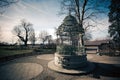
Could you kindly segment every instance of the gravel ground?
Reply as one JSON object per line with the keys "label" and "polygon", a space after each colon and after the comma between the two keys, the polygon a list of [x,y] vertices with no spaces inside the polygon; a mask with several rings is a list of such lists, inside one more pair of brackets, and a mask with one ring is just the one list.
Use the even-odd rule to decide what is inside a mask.
{"label": "gravel ground", "polygon": [[[3,71],[1,72],[0,73],[0,80],[26,80],[24,79],[29,80],[120,80],[120,66],[119,68],[120,62],[120,58],[118,57],[99,56],[98,56],[94,54],[88,54],[88,61],[93,62],[95,64],[96,68],[91,73],[85,74],[74,75],[64,74],[53,71],[48,68],[48,62],[54,59],[53,54],[46,54],[44,55],[32,56],[20,58],[17,58],[17,59],[2,63],[0,63],[0,71]],[[22,63],[26,65],[27,66],[18,65],[20,66],[12,65],[15,64],[19,64]],[[14,77],[11,78],[15,72],[19,73]],[[25,72],[20,73],[21,68]],[[22,75],[24,74],[26,78],[20,76]],[[10,70],[12,69],[8,66],[14,67],[15,68],[11,68],[14,70]],[[11,75],[10,73],[8,74],[9,71],[11,71]],[[42,66],[42,68],[40,67],[36,67],[38,66]],[[31,77],[27,75],[31,75]],[[32,68],[30,67],[31,65],[32,67]],[[34,73],[38,72],[37,73],[37,74]],[[38,69],[40,68],[41,70]],[[17,77],[19,76],[20,78]],[[6,77],[8,78],[3,78]],[[27,73],[29,74],[27,74],[25,73]],[[5,68],[6,67],[8,68]],[[15,70],[17,71],[14,71]]]}

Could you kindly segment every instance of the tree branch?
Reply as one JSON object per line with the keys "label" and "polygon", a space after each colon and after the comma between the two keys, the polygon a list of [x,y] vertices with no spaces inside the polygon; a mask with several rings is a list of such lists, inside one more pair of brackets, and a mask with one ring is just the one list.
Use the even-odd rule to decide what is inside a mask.
{"label": "tree branch", "polygon": [[25,41],[24,37],[23,37],[19,35],[17,35],[24,43]]}
{"label": "tree branch", "polygon": [[96,27],[90,24],[89,25],[89,21],[87,25],[84,29],[86,33],[87,31],[90,27]]}
{"label": "tree branch", "polygon": [[85,9],[85,8],[87,4],[88,0],[84,0],[84,2],[82,8],[82,12],[81,23],[82,24],[84,19]]}

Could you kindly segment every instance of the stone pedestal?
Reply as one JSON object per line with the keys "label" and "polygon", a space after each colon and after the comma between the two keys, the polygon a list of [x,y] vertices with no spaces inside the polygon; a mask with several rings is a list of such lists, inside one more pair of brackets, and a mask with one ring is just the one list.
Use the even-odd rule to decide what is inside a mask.
{"label": "stone pedestal", "polygon": [[56,34],[57,32],[58,40],[57,49],[55,55],[54,60],[48,63],[48,67],[53,70],[59,72],[72,74],[71,73],[75,74],[78,73],[86,73],[91,71],[92,69],[93,71],[93,66],[91,62],[90,64],[87,60],[85,52],[85,48],[83,44],[83,38],[82,40],[84,32],[83,30],[84,30],[80,24],[78,24],[77,19],[73,16],[70,14],[68,16],[67,15],[63,21],[63,22],[58,28]]}
{"label": "stone pedestal", "polygon": [[73,55],[61,55],[57,53],[55,53],[55,55],[54,60],[50,61],[48,64],[48,69],[49,67],[52,71],[53,70],[57,72],[69,74],[81,74],[88,73],[92,71],[93,71],[93,70],[95,67],[93,63],[87,61],[87,59],[85,55],[75,55],[77,56]]}
{"label": "stone pedestal", "polygon": [[73,69],[77,68],[84,67],[87,65],[87,60],[86,55],[60,55],[59,53],[55,53],[54,62],[56,66],[65,68],[69,69]]}

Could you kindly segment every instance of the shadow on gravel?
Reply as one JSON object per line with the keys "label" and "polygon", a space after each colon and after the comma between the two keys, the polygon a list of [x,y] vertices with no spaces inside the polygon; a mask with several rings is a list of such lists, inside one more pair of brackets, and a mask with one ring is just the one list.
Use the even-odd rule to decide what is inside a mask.
{"label": "shadow on gravel", "polygon": [[99,63],[95,63],[94,61],[95,66],[96,66],[93,72],[91,72],[92,77],[100,79],[100,76],[109,77],[120,78],[120,67],[117,67],[112,64]]}

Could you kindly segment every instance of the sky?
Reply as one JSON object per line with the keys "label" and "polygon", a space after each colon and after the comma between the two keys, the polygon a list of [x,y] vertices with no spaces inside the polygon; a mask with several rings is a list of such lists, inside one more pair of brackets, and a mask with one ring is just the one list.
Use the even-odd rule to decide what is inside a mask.
{"label": "sky", "polygon": [[[33,24],[33,28],[35,29],[36,36],[38,36],[39,32],[44,31],[46,31],[55,38],[55,27],[57,28],[62,22],[64,18],[67,15],[60,15],[62,16],[58,15],[58,14],[60,10],[60,0],[21,0],[17,3],[12,5],[5,9],[5,12],[2,14],[0,14],[0,24],[2,36],[0,36],[2,38],[0,38],[1,40],[0,41],[9,42],[9,43],[13,43],[17,41],[17,37],[12,33],[12,29],[15,28],[13,27],[20,24],[20,20],[25,19],[27,21],[32,23]],[[98,39],[104,39],[108,34],[108,28],[109,24],[107,15],[103,15],[105,16],[100,19],[98,19],[98,20],[100,24],[96,23],[96,27],[92,28],[90,28],[90,32],[92,35],[93,40]]]}

